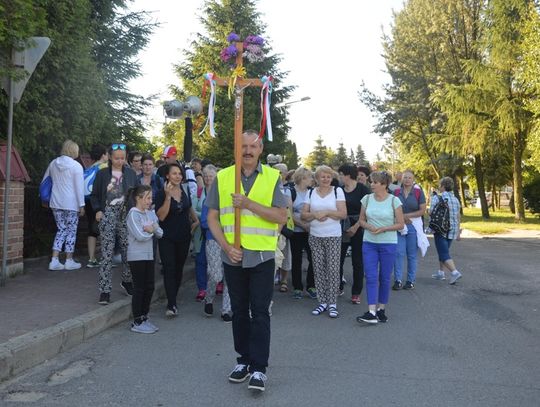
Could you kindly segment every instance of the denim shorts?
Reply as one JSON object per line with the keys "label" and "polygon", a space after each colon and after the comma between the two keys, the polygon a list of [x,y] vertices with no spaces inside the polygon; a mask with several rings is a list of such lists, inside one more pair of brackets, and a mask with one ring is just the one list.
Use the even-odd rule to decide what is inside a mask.
{"label": "denim shorts", "polygon": [[449,251],[452,241],[452,239],[445,238],[445,237],[441,235],[436,233],[435,235],[434,233],[434,239],[439,259],[440,262],[444,262],[451,259],[451,257]]}

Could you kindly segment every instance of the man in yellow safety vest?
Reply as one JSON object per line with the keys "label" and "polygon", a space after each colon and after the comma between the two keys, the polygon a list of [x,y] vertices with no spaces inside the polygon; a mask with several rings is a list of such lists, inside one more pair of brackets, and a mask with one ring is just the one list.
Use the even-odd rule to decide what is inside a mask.
{"label": "man in yellow safety vest", "polygon": [[[279,227],[287,222],[286,199],[280,190],[280,175],[278,171],[260,163],[259,158],[263,150],[263,142],[254,130],[246,130],[242,137],[241,194],[235,194],[235,167],[231,166],[219,171],[206,200],[209,227],[214,237],[222,249],[225,279],[229,292],[233,314],[232,323],[235,350],[240,355],[237,359],[237,364],[229,376],[229,381],[236,383],[244,382],[249,376],[249,389],[264,391],[270,344],[270,316],[268,310],[273,292],[275,257]],[[241,249],[234,248],[234,208],[241,208]]]}

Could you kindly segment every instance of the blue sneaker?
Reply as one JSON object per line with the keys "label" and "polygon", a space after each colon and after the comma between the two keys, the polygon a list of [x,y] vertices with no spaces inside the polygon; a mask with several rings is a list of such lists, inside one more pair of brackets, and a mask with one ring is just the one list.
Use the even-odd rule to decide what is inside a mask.
{"label": "blue sneaker", "polygon": [[293,299],[302,299],[302,291],[300,290],[294,290],[293,293]]}
{"label": "blue sneaker", "polygon": [[315,288],[308,288],[307,291],[308,294],[311,299],[317,299],[317,292]]}

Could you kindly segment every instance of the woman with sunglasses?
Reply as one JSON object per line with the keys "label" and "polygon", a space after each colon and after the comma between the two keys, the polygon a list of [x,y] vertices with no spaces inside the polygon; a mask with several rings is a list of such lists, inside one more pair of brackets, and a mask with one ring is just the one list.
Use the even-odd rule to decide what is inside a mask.
{"label": "woman with sunglasses", "polygon": [[110,303],[110,293],[112,289],[112,260],[117,240],[120,247],[122,262],[122,281],[121,286],[128,295],[132,295],[132,276],[127,261],[128,234],[127,230],[125,196],[130,188],[134,187],[138,184],[135,172],[126,166],[127,153],[125,144],[116,143],[111,146],[109,153],[109,163],[107,167],[102,169],[97,173],[93,186],[91,197],[91,204],[96,214],[101,240],[102,260],[99,271],[99,287],[100,293],[99,304],[106,305]]}
{"label": "woman with sunglasses", "polygon": [[156,213],[160,222],[160,226],[163,230],[163,236],[159,241],[159,249],[163,267],[164,284],[167,297],[167,307],[165,315],[170,318],[178,316],[177,302],[176,298],[182,281],[183,269],[189,250],[192,233],[199,224],[198,218],[193,208],[190,197],[184,190],[181,185],[184,178],[184,172],[181,166],[175,163],[170,163],[166,169],[165,174],[166,181],[164,188],[157,193],[155,207]]}

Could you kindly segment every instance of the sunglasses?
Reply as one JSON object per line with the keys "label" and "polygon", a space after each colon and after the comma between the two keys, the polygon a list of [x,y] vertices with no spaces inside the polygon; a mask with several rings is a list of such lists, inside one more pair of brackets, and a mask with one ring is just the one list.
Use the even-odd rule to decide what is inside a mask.
{"label": "sunglasses", "polygon": [[115,143],[114,145],[113,143],[111,147],[113,151],[120,149],[121,150],[126,150],[126,145],[124,144],[119,144]]}

